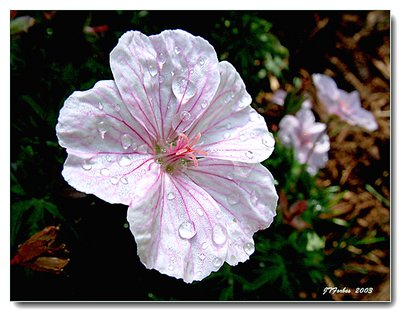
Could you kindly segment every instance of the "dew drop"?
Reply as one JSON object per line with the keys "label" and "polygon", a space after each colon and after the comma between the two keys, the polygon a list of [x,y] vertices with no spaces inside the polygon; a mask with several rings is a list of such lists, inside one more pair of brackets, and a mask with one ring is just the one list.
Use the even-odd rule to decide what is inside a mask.
{"label": "dew drop", "polygon": [[199,256],[199,258],[202,262],[206,257],[204,253],[200,253]]}
{"label": "dew drop", "polygon": [[114,105],[115,109],[117,112],[121,110],[121,108],[119,104],[115,103]]}
{"label": "dew drop", "polygon": [[107,132],[107,127],[104,121],[101,121],[99,122],[97,127],[102,139],[106,138],[105,137],[105,133]]}
{"label": "dew drop", "polygon": [[158,72],[157,68],[153,65],[149,65],[148,70],[151,76],[154,77],[156,76]]}
{"label": "dew drop", "polygon": [[176,98],[183,104],[185,104],[195,95],[196,89],[195,85],[184,77],[180,76],[178,76],[173,79],[172,84],[172,90]]}
{"label": "dew drop", "polygon": [[271,133],[267,133],[269,134],[265,134],[262,138],[262,143],[266,146],[270,148],[272,148],[274,145],[274,141],[273,137]]}
{"label": "dew drop", "polygon": [[258,200],[259,199],[256,191],[254,189],[250,195],[250,200],[253,205],[257,205],[256,204]]}
{"label": "dew drop", "polygon": [[207,242],[203,242],[201,245],[201,248],[204,250],[208,248],[208,243]]}
{"label": "dew drop", "polygon": [[229,132],[225,132],[224,134],[224,138],[226,139],[230,138],[231,134]]}
{"label": "dew drop", "polygon": [[121,183],[127,185],[128,183],[128,179],[126,177],[122,177],[120,180]]}
{"label": "dew drop", "polygon": [[178,46],[175,46],[174,50],[176,54],[180,54],[181,50],[182,49]]}
{"label": "dew drop", "polygon": [[175,196],[173,192],[169,192],[167,195],[167,199],[170,200],[176,199],[175,198]]}
{"label": "dew drop", "polygon": [[104,168],[100,170],[100,174],[104,176],[109,176],[110,174],[110,170],[106,168]]}
{"label": "dew drop", "polygon": [[183,121],[187,121],[191,118],[191,114],[187,111],[182,111],[180,114],[180,119]]}
{"label": "dew drop", "polygon": [[116,185],[118,184],[119,180],[120,179],[116,176],[113,176],[110,180],[111,184]]}
{"label": "dew drop", "polygon": [[127,150],[132,145],[132,141],[131,136],[127,134],[123,134],[121,137],[121,144],[123,148],[123,149]]}
{"label": "dew drop", "polygon": [[204,214],[203,210],[199,208],[197,209],[197,213],[199,216],[203,216]]}
{"label": "dew drop", "polygon": [[86,171],[88,171],[92,169],[92,164],[90,164],[88,160],[85,160],[82,164],[82,168]]}
{"label": "dew drop", "polygon": [[227,198],[228,203],[232,205],[234,205],[238,203],[239,203],[240,199],[240,195],[236,192],[232,192]]}
{"label": "dew drop", "polygon": [[113,160],[111,156],[112,155],[106,155],[106,161],[110,163],[113,161]]}
{"label": "dew drop", "polygon": [[260,116],[255,110],[252,110],[250,113],[250,120],[251,122],[255,122],[259,120]]}
{"label": "dew drop", "polygon": [[160,52],[161,53],[158,53],[157,59],[159,64],[160,64],[161,69],[163,65],[164,65],[166,61],[166,55],[165,57],[164,53]]}
{"label": "dew drop", "polygon": [[100,110],[104,110],[102,109],[104,108],[102,103],[100,102],[98,102],[98,107]]}
{"label": "dew drop", "polygon": [[208,101],[207,100],[203,100],[201,104],[201,106],[204,110],[208,105]]}
{"label": "dew drop", "polygon": [[179,236],[183,239],[189,239],[193,238],[196,234],[196,232],[193,223],[190,221],[185,221],[179,226],[178,230]]}
{"label": "dew drop", "polygon": [[243,248],[247,255],[250,255],[254,253],[255,249],[254,244],[249,242],[247,244],[246,242],[243,246]]}
{"label": "dew drop", "polygon": [[248,135],[244,133],[243,133],[239,135],[239,140],[243,142],[244,142],[248,139]]}
{"label": "dew drop", "polygon": [[252,159],[254,158],[254,153],[253,152],[249,150],[248,152],[247,150],[245,154],[247,158]]}
{"label": "dew drop", "polygon": [[203,66],[205,63],[205,59],[204,58],[200,58],[198,63],[199,63],[200,66]]}
{"label": "dew drop", "polygon": [[125,156],[121,156],[118,161],[118,163],[121,167],[125,167],[129,166],[132,162],[133,161],[129,158],[131,157]]}
{"label": "dew drop", "polygon": [[219,245],[223,245],[226,242],[227,238],[227,229],[219,224],[218,224],[213,227],[212,236],[212,238],[215,244]]}
{"label": "dew drop", "polygon": [[212,263],[215,268],[219,268],[222,264],[222,260],[218,257],[215,257],[212,262]]}

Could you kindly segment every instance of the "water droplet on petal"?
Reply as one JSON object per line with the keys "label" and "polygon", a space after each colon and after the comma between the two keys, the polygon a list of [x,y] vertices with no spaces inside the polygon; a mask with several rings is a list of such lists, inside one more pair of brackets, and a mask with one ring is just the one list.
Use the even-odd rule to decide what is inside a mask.
{"label": "water droplet on petal", "polygon": [[205,254],[201,253],[199,254],[199,258],[202,262],[206,257]]}
{"label": "water droplet on petal", "polygon": [[253,190],[250,195],[250,200],[253,205],[255,205],[257,203],[258,199],[258,195],[256,191],[254,190]]}
{"label": "water droplet on petal", "polygon": [[247,150],[245,154],[247,158],[252,159],[254,158],[254,153],[253,152],[249,150],[248,152]]}
{"label": "water droplet on petal", "polygon": [[102,139],[106,138],[105,137],[105,134],[107,131],[108,130],[106,125],[104,121],[101,121],[99,122],[97,127]]}
{"label": "water droplet on petal", "polygon": [[243,248],[247,255],[250,255],[254,253],[255,249],[255,248],[254,244],[249,242],[250,243],[245,243],[243,246]]}
{"label": "water droplet on petal", "polygon": [[175,198],[175,196],[173,192],[169,192],[167,195],[167,199],[170,200],[176,199]]}
{"label": "water droplet on petal", "polygon": [[114,105],[115,109],[117,112],[121,110],[121,108],[119,104],[115,103]]}
{"label": "water droplet on petal", "polygon": [[215,268],[219,268],[222,264],[222,260],[218,257],[215,257],[212,262],[212,263]]}
{"label": "water droplet on petal", "polygon": [[208,248],[208,243],[207,242],[203,242],[201,245],[201,248],[204,250]]}
{"label": "water droplet on petal", "polygon": [[199,62],[198,62],[200,66],[203,66],[205,63],[205,59],[201,57],[200,59],[199,57]]}
{"label": "water droplet on petal", "polygon": [[89,163],[89,160],[85,160],[82,164],[83,165],[81,165],[84,170],[88,171],[92,169],[92,164]]}
{"label": "water droplet on petal", "polygon": [[203,100],[201,104],[201,106],[204,110],[208,105],[208,101],[207,100]]}
{"label": "water droplet on petal", "polygon": [[182,104],[186,104],[195,94],[196,93],[196,89],[195,85],[184,77],[180,76],[178,76],[173,79],[172,84],[172,90],[175,96]]}
{"label": "water droplet on petal", "polygon": [[118,161],[118,164],[122,167],[126,167],[130,165],[131,165],[132,161],[130,157],[128,156],[121,156]]}
{"label": "water droplet on petal", "polygon": [[212,238],[215,244],[219,245],[223,245],[226,242],[227,238],[227,229],[219,224],[218,224],[213,227],[212,236]]}
{"label": "water droplet on petal", "polygon": [[196,234],[196,232],[193,223],[190,221],[185,221],[179,226],[178,230],[179,236],[183,239],[189,239],[193,238]]}
{"label": "water droplet on petal", "polygon": [[124,185],[128,184],[128,179],[125,177],[121,177],[120,179],[121,183],[126,184]]}
{"label": "water droplet on petal", "polygon": [[156,67],[157,66],[151,65],[149,65],[148,70],[151,76],[154,77],[157,75],[158,71]]}
{"label": "water droplet on petal", "polygon": [[104,110],[102,109],[104,108],[102,103],[100,102],[98,102],[98,107],[100,110]]}
{"label": "water droplet on petal", "polygon": [[270,133],[266,134],[262,137],[262,143],[266,146],[270,148],[272,148],[274,145],[274,139],[272,134]]}
{"label": "water droplet on petal", "polygon": [[178,46],[175,46],[174,50],[176,54],[180,54],[181,50],[182,49]]}
{"label": "water droplet on petal", "polygon": [[119,178],[117,176],[113,176],[110,180],[110,181],[113,185],[117,185],[119,181]]}
{"label": "water droplet on petal", "polygon": [[111,156],[112,155],[106,155],[106,161],[110,163],[113,161],[113,160]]}
{"label": "water droplet on petal", "polygon": [[157,58],[159,65],[160,63],[160,67],[161,69],[163,65],[164,65],[166,61],[166,55],[165,57],[164,53],[160,52],[160,54],[159,52]]}
{"label": "water droplet on petal", "polygon": [[132,140],[131,136],[127,134],[123,134],[121,137],[121,144],[123,148],[123,149],[127,150],[132,144]]}
{"label": "water droplet on petal", "polygon": [[104,168],[100,170],[100,174],[104,176],[109,176],[110,174],[110,170],[106,168]]}
{"label": "water droplet on petal", "polygon": [[244,142],[248,139],[248,135],[244,133],[243,133],[239,135],[239,140],[243,142]]}
{"label": "water droplet on petal", "polygon": [[227,198],[227,200],[229,204],[234,205],[238,203],[239,203],[240,199],[240,197],[239,193],[235,192],[232,192]]}
{"label": "water droplet on petal", "polygon": [[231,134],[229,132],[225,132],[224,135],[224,139],[226,139],[230,138]]}
{"label": "water droplet on petal", "polygon": [[197,209],[197,213],[199,216],[203,216],[204,214],[203,210],[200,208]]}
{"label": "water droplet on petal", "polygon": [[191,118],[191,114],[187,111],[182,111],[180,115],[180,119],[183,121],[187,121]]}

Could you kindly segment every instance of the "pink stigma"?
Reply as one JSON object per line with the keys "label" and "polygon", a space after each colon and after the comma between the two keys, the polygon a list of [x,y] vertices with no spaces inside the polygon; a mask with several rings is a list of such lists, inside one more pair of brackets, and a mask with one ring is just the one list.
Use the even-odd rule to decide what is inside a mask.
{"label": "pink stigma", "polygon": [[180,165],[186,165],[186,161],[193,161],[193,164],[196,168],[198,165],[198,160],[196,156],[206,156],[207,152],[197,148],[195,146],[201,138],[201,134],[199,132],[192,140],[186,135],[181,132],[175,142],[170,143],[169,147],[165,148],[163,153],[158,155],[158,163],[164,167],[167,172],[172,172]]}

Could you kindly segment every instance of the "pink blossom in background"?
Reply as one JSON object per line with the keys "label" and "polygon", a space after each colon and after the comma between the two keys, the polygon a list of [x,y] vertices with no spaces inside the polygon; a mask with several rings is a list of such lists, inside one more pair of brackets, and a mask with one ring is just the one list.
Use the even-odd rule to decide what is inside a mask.
{"label": "pink blossom in background", "polygon": [[302,164],[307,164],[307,170],[311,175],[315,175],[319,169],[325,167],[328,157],[328,152],[330,148],[329,136],[325,133],[326,125],[319,122],[315,122],[315,118],[313,113],[310,109],[311,105],[307,99],[303,104],[301,109],[297,112],[295,116],[291,115],[285,115],[280,122],[278,136],[280,140],[285,146],[293,148],[297,161]]}
{"label": "pink blossom in background", "polygon": [[93,194],[108,202],[129,205],[127,218],[136,241],[138,255],[146,267],[189,282],[202,279],[218,269],[226,262],[231,265],[246,261],[255,250],[253,234],[269,226],[275,215],[277,196],[272,175],[260,162],[269,157],[274,148],[274,140],[263,119],[250,105],[251,99],[240,76],[229,62],[219,62],[212,46],[205,40],[181,30],[168,30],[150,37],[134,30],[124,34],[110,55],[110,62],[114,80],[100,81],[90,90],[74,92],[66,101],[61,111],[56,129],[60,145],[66,148],[68,155],[62,174],[68,183],[80,191]]}
{"label": "pink blossom in background", "polygon": [[357,125],[366,129],[369,131],[373,131],[377,129],[378,125],[373,114],[369,111],[362,108],[359,93],[356,91],[349,93],[338,88],[334,80],[329,76],[321,74],[313,74],[313,81],[316,87],[319,100],[324,104],[330,114],[335,114],[345,121],[352,125]]}
{"label": "pink blossom in background", "polygon": [[272,102],[281,106],[284,106],[285,99],[287,95],[287,92],[281,89],[275,91],[272,98]]}

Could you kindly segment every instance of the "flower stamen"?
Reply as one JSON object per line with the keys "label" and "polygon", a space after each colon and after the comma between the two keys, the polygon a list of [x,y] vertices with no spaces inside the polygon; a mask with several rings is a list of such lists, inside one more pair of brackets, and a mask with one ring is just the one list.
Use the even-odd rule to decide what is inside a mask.
{"label": "flower stamen", "polygon": [[202,135],[199,133],[192,139],[183,133],[180,133],[177,138],[176,142],[170,143],[168,148],[165,153],[158,155],[156,162],[165,167],[175,167],[182,164],[184,162],[186,168],[187,161],[191,161],[196,168],[198,166],[198,162],[197,155],[205,156],[209,154],[202,150],[195,147]]}

